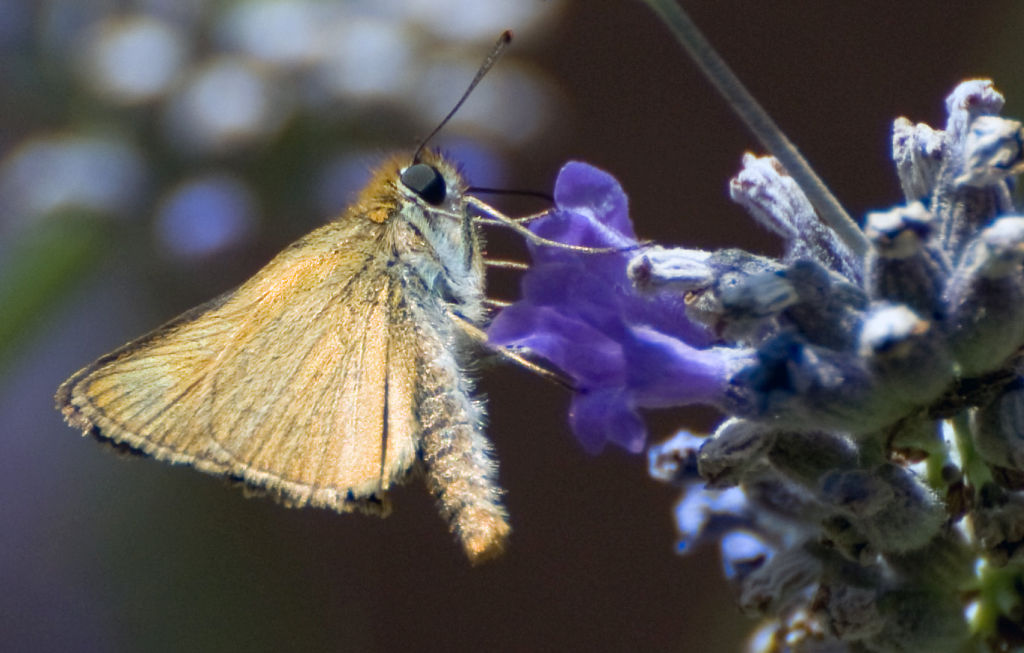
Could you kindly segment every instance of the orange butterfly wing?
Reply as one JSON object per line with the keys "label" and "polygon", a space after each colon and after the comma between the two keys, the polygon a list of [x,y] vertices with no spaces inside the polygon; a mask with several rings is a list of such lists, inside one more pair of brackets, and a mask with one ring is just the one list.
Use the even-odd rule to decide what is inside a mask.
{"label": "orange butterfly wing", "polygon": [[416,373],[415,326],[411,323],[400,282],[386,270],[387,260],[373,254],[391,251],[373,240],[390,237],[388,226],[356,217],[326,225],[286,250],[237,290],[194,310],[108,355],[75,374],[57,391],[57,404],[71,424],[90,434],[173,463],[186,463],[206,472],[234,477],[291,505],[316,505],[343,511],[359,508],[375,511],[386,508],[381,492],[406,475],[417,457],[418,429],[412,400]]}

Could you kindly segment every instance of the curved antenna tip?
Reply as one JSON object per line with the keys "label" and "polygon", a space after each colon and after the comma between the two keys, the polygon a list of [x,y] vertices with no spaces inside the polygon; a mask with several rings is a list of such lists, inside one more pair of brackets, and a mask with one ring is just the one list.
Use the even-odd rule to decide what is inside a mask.
{"label": "curved antenna tip", "polygon": [[466,90],[456,104],[427,137],[423,139],[415,151],[413,157],[413,164],[418,163],[420,155],[428,143],[448,122],[459,109],[477,85],[495,63],[511,40],[513,35],[512,30],[506,30],[501,33],[498,40],[479,68],[476,74]]}

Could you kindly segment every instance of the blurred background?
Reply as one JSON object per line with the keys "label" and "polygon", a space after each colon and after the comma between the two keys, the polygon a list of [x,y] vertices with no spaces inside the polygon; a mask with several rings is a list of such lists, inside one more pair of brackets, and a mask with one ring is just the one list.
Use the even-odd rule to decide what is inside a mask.
{"label": "blurred background", "polygon": [[[92,359],[247,278],[282,247],[340,212],[380,156],[414,146],[453,105],[502,28],[517,32],[511,49],[435,143],[461,162],[473,184],[549,191],[562,162],[580,158],[614,173],[628,192],[638,235],[670,244],[776,251],[777,244],[727,200],[726,187],[744,151],[760,149],[641,2],[602,0],[234,0],[0,0],[0,651],[128,651],[646,650],[735,651],[753,624],[735,609],[714,550],[677,557],[672,512],[677,490],[647,478],[645,458],[613,449],[587,456],[566,429],[564,391],[509,366],[490,366],[481,374],[514,530],[508,554],[488,566],[470,568],[418,480],[394,493],[395,513],[387,519],[285,509],[265,500],[248,500],[213,477],[151,461],[122,459],[64,426],[51,401],[58,383]],[[889,158],[890,122],[900,115],[942,127],[946,94],[964,77],[991,76],[1008,98],[1005,116],[1024,116],[1020,45],[1024,6],[1008,1],[975,5],[908,1],[750,3],[687,3],[693,17],[855,216],[902,199]],[[680,426],[707,430],[717,421],[711,410],[652,413],[651,439],[662,440]],[[522,258],[523,247],[506,234],[492,233],[490,255]],[[515,274],[490,279],[495,297],[515,297]],[[512,215],[541,209],[536,203],[493,200]]]}

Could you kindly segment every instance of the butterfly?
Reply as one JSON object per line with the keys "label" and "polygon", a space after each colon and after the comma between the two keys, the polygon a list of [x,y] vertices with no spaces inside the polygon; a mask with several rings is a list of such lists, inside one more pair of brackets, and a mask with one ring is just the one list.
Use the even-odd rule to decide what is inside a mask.
{"label": "butterfly", "polygon": [[191,310],[83,368],[59,387],[55,402],[71,426],[134,452],[235,479],[290,506],[311,506],[385,514],[389,509],[386,491],[419,469],[471,561],[486,559],[502,549],[510,529],[496,481],[496,464],[483,429],[484,410],[466,370],[473,343],[460,326],[484,319],[484,272],[479,234],[465,203],[465,183],[453,165],[435,152],[426,149],[413,157],[395,157],[380,167],[354,203],[340,217],[289,246],[239,288]]}
{"label": "butterfly", "polygon": [[[486,339],[479,327],[484,318],[484,266],[479,228],[469,206],[525,233],[526,229],[467,195],[467,184],[452,163],[424,145],[448,122],[512,39],[511,31],[504,32],[453,109],[412,155],[393,157],[376,170],[356,201],[338,218],[287,247],[242,286],[189,311],[79,370],[59,387],[54,401],[70,425],[120,448],[236,480],[287,505],[388,514],[387,489],[419,471],[443,514],[474,564],[501,552],[511,529],[496,480],[497,466],[484,430],[485,411],[468,370],[475,345]],[[533,367],[512,352],[510,358]]]}

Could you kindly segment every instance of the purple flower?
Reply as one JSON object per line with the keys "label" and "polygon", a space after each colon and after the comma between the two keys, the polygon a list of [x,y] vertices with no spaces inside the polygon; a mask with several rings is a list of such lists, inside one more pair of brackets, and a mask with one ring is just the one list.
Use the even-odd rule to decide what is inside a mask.
{"label": "purple flower", "polygon": [[699,403],[718,404],[724,398],[732,372],[748,360],[746,351],[707,347],[712,339],[707,329],[687,319],[682,295],[669,293],[641,294],[627,277],[627,265],[640,247],[628,216],[628,201],[618,182],[605,172],[581,162],[570,162],[563,167],[555,184],[555,210],[530,224],[533,234],[561,243],[596,248],[618,248],[615,252],[593,253],[534,243],[529,244],[533,264],[522,280],[522,299],[500,313],[489,328],[489,341],[500,346],[524,348],[556,365],[573,380],[576,390],[570,410],[571,427],[587,451],[598,452],[608,440],[636,453],[643,448],[647,431],[636,409]]}
{"label": "purple flower", "polygon": [[771,559],[775,552],[761,537],[750,532],[742,530],[733,530],[722,536],[720,543],[720,552],[724,574],[729,579],[741,579],[751,571],[761,566]]}

